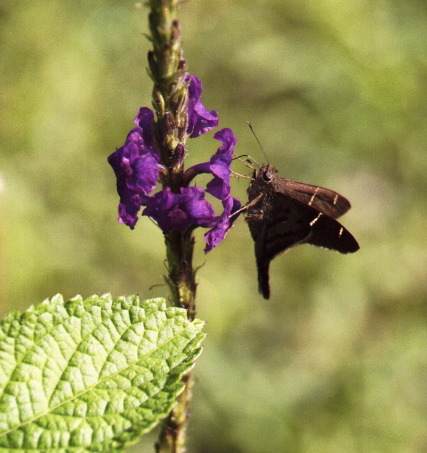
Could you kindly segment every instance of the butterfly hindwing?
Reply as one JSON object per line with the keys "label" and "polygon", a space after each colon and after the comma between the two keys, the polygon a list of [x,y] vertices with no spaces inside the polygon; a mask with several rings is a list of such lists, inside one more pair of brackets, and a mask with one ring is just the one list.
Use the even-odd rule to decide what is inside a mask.
{"label": "butterfly hindwing", "polygon": [[305,242],[317,246],[337,251],[344,254],[347,253],[354,253],[360,248],[357,242],[350,232],[337,221],[326,215],[321,213],[319,213],[311,227],[311,233]]}

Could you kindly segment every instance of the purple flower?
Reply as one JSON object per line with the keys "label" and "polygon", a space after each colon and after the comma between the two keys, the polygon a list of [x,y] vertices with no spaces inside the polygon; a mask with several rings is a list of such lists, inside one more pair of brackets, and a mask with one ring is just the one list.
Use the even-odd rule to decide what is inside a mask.
{"label": "purple flower", "polygon": [[[178,193],[172,192],[169,186],[152,195],[151,194],[157,184],[161,167],[160,153],[155,144],[153,133],[154,113],[144,106],[139,112],[134,121],[136,126],[128,135],[125,144],[115,152],[109,156],[108,161],[113,168],[117,178],[117,189],[120,197],[119,212],[119,221],[133,229],[138,219],[138,214],[142,206],[146,206],[141,215],[151,217],[166,235],[173,230],[183,232],[190,228],[202,227],[211,229],[205,235],[206,244],[205,253],[209,252],[223,240],[237,215],[232,216],[240,209],[240,201],[230,196],[230,167],[236,139],[231,129],[221,129],[213,137],[223,143],[208,162],[195,165],[183,173],[183,183]],[[193,76],[188,76],[188,102],[187,106],[188,120],[187,135],[193,139],[218,126],[217,111],[208,111],[200,101],[202,86],[200,80]],[[191,180],[200,173],[210,173],[213,177],[204,190],[198,187],[188,187]],[[222,201],[223,211],[220,215],[216,215],[212,205],[204,198],[207,193]],[[178,143],[172,161],[182,161],[185,155],[184,143]]]}
{"label": "purple flower", "polygon": [[191,138],[195,138],[217,127],[218,125],[218,115],[215,110],[209,111],[205,108],[200,99],[202,90],[202,83],[195,75],[189,75],[186,80],[189,80],[188,93],[188,102],[187,106],[188,120],[187,133]]}
{"label": "purple flower", "polygon": [[188,170],[197,174],[204,173],[211,173],[215,177],[207,184],[207,192],[219,199],[222,200],[229,196],[230,192],[230,184],[229,184],[231,172],[230,167],[234,150],[237,140],[231,129],[225,128],[215,133],[214,138],[223,143],[222,145],[211,158],[209,162],[197,164]]}
{"label": "purple flower", "polygon": [[109,156],[108,161],[113,168],[117,179],[117,190],[120,196],[119,213],[119,222],[128,225],[132,230],[137,222],[137,214],[147,195],[149,195],[155,187],[157,183],[160,164],[160,157],[158,152],[154,145],[152,132],[153,118],[153,112],[147,108],[141,108],[134,122],[138,125],[129,132],[124,145]]}
{"label": "purple flower", "polygon": [[168,186],[147,200],[145,209],[142,214],[150,217],[155,220],[164,233],[166,234],[175,229],[183,233],[189,227],[193,228],[198,226],[207,227],[215,225],[215,213],[210,203],[205,200],[205,192],[203,189],[196,187],[180,188],[180,193],[176,194],[172,192]]}
{"label": "purple flower", "polygon": [[231,174],[230,167],[235,146],[237,141],[231,129],[226,128],[217,132],[213,137],[223,144],[211,158],[209,162],[196,165],[189,170],[198,173],[211,173],[214,177],[207,185],[206,191],[215,197],[222,201],[224,211],[217,219],[216,225],[205,235],[205,240],[207,244],[205,251],[207,253],[218,245],[224,238],[237,216],[232,216],[241,206],[240,201],[234,198],[230,194],[230,178]]}
{"label": "purple flower", "polygon": [[230,167],[236,139],[231,129],[224,129],[217,132],[214,137],[223,144],[212,157],[209,162],[195,165],[188,170],[188,174],[195,175],[203,173],[211,173],[214,177],[207,185],[206,192],[222,201],[223,213],[217,217],[211,205],[205,198],[205,191],[197,187],[182,187],[179,194],[173,193],[168,186],[151,197],[147,197],[145,203],[146,207],[141,214],[151,217],[166,234],[175,229],[182,232],[189,228],[201,227],[212,228],[205,235],[206,246],[205,251],[207,253],[217,246],[225,237],[233,222],[237,216],[232,215],[241,208],[240,201],[230,196]]}
{"label": "purple flower", "polygon": [[223,203],[224,210],[222,214],[217,218],[216,225],[209,231],[205,235],[205,243],[206,241],[205,253],[207,253],[217,246],[225,237],[234,222],[239,214],[232,216],[240,209],[241,205],[239,200],[232,197],[228,197]]}

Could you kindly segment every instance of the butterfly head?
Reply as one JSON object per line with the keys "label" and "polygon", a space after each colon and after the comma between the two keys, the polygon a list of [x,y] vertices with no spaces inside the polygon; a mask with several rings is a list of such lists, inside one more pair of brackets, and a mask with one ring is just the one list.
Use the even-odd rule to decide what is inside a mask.
{"label": "butterfly head", "polygon": [[254,172],[254,179],[260,180],[265,183],[267,184],[271,182],[275,177],[277,173],[277,171],[272,165],[268,164],[263,164],[258,171]]}

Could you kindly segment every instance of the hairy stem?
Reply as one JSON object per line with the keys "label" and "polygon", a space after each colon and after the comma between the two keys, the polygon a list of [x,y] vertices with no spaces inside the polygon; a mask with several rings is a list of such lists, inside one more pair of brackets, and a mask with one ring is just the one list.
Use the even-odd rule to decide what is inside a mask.
{"label": "hairy stem", "polygon": [[[153,90],[153,106],[156,116],[154,133],[164,169],[161,178],[162,186],[168,186],[176,194],[183,185],[183,166],[185,154],[185,135],[188,121],[187,112],[188,92],[186,78],[186,66],[181,45],[181,34],[179,24],[176,18],[179,0],[149,0],[149,23],[153,47],[148,54],[149,72],[154,83]],[[196,283],[192,264],[194,241],[191,230],[181,233],[175,230],[165,235],[168,272],[166,279],[171,291],[172,304],[186,309],[190,320],[194,319],[196,311],[195,307]],[[159,438],[155,447],[157,453],[184,453],[185,448],[192,395],[193,380],[190,372],[182,378],[185,387],[174,408],[163,423]]]}
{"label": "hairy stem", "polygon": [[167,278],[167,282],[170,288],[174,305],[184,308],[188,311],[188,318],[193,321],[196,313],[195,304],[196,285],[194,271],[192,267],[192,260],[194,245],[194,239],[191,232],[180,233],[175,230],[166,236],[166,241],[167,257],[169,269],[169,274]]}

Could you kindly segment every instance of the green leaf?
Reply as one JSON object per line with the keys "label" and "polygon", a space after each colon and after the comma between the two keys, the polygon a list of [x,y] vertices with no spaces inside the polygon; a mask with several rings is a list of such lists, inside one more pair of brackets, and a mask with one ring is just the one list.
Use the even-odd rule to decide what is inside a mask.
{"label": "green leaf", "polygon": [[185,310],[166,306],[164,298],[141,301],[135,296],[114,299],[108,295],[93,296],[85,300],[78,296],[64,303],[62,296],[58,295],[23,313],[10,313],[0,324],[0,452],[82,452],[121,451],[124,445],[134,442],[169,413],[183,387],[180,381],[183,374],[189,370],[201,351],[203,321],[188,322]]}

